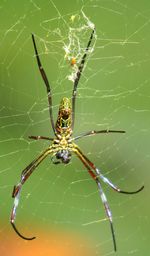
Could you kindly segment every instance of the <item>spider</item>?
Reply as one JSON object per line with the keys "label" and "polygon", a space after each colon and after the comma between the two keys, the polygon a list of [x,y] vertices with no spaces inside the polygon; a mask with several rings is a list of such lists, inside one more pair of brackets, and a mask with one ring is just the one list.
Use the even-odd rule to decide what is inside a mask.
{"label": "spider", "polygon": [[95,33],[95,28],[92,28],[91,34],[80,63],[77,70],[74,82],[72,96],[71,100],[65,97],[61,100],[57,120],[55,124],[54,123],[52,109],[52,97],[50,85],[46,74],[42,66],[40,58],[38,52],[36,44],[34,35],[32,33],[32,39],[36,58],[39,70],[45,84],[47,92],[48,102],[50,121],[55,137],[53,138],[42,136],[29,136],[30,139],[39,140],[45,140],[52,141],[51,145],[45,150],[24,169],[21,174],[21,178],[19,183],[14,187],[12,194],[14,201],[11,213],[10,222],[16,233],[22,238],[26,240],[32,240],[37,237],[26,237],[19,232],[15,225],[16,212],[19,202],[20,195],[21,191],[23,185],[38,166],[48,155],[52,155],[52,160],[55,165],[60,163],[67,164],[70,162],[72,154],[73,153],[77,156],[87,170],[92,179],[95,181],[98,187],[99,194],[105,209],[106,214],[109,221],[111,230],[113,243],[115,252],[117,248],[116,243],[115,234],[113,226],[112,214],[106,197],[103,191],[101,183],[102,182],[106,183],[111,188],[115,191],[120,193],[127,194],[135,194],[143,190],[144,186],[141,186],[138,190],[130,192],[124,191],[119,188],[115,185],[107,178],[102,174],[101,170],[94,165],[80,149],[77,144],[73,143],[78,139],[92,135],[114,133],[125,133],[125,130],[111,130],[107,129],[101,130],[92,130],[81,134],[73,138],[72,135],[74,126],[75,114],[75,107],[77,91],[77,87],[81,77],[82,72],[84,67],[85,61],[89,51],[93,37]]}

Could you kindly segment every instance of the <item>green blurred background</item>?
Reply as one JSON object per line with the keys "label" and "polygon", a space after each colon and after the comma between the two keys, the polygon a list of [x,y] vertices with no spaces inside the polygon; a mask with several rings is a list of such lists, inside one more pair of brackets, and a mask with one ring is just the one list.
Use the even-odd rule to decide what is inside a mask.
{"label": "green blurred background", "polygon": [[[52,136],[52,130],[50,126],[45,88],[37,67],[31,39],[31,33],[35,34],[40,56],[52,87],[54,110],[54,115],[56,119],[60,99],[64,96],[71,97],[72,83],[67,80],[66,75],[70,74],[71,68],[64,60],[63,42],[67,42],[68,29],[71,25],[70,20],[71,15],[81,15],[81,9],[95,25],[97,36],[95,50],[90,56],[79,86],[76,113],[75,134],[94,129],[102,129],[106,128],[126,130],[126,134],[92,137],[83,139],[77,143],[89,157],[103,172],[107,177],[124,190],[135,190],[144,183],[145,190],[134,196],[119,195],[103,184],[113,215],[118,250],[116,255],[148,255],[149,218],[149,169],[150,155],[149,151],[150,101],[150,82],[149,78],[150,46],[150,4],[149,0],[119,1],[80,1],[36,0],[24,1],[26,0],[0,1],[1,22],[0,27],[0,159],[1,163],[0,180],[0,216],[1,252],[6,255],[24,255],[17,252],[17,248],[23,250],[29,248],[33,255],[70,255],[70,250],[75,255],[114,255],[109,223],[105,219],[105,213],[95,185],[80,162],[74,156],[69,166],[53,165],[50,158],[46,159],[25,185],[23,189],[18,209],[16,222],[19,229],[23,234],[29,236],[36,235],[38,240],[38,252],[35,252],[30,241],[30,247],[19,238],[10,227],[9,220],[10,213],[13,202],[11,195],[13,187],[19,180],[21,172],[41,151],[47,147],[48,143],[43,141],[32,141],[28,139],[28,135],[37,135]],[[53,253],[44,252],[40,240],[47,246],[55,244]],[[58,244],[64,239],[63,245],[69,252],[57,252]],[[86,46],[89,35],[89,31],[82,44]],[[77,21],[83,25],[83,19]],[[53,34],[54,29],[58,36]],[[28,251],[25,255],[29,255]]]}

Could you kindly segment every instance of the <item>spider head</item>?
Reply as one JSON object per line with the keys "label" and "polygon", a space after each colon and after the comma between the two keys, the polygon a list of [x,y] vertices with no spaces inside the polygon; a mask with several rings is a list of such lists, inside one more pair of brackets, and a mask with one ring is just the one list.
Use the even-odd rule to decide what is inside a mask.
{"label": "spider head", "polygon": [[55,157],[63,162],[61,163],[68,164],[70,162],[71,158],[71,152],[65,149],[61,149],[63,150],[58,151],[55,156],[57,156]]}

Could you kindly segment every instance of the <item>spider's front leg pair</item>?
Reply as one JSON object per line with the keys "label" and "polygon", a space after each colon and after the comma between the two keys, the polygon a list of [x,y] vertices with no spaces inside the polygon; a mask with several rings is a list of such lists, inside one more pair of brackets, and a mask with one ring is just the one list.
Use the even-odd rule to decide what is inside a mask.
{"label": "spider's front leg pair", "polygon": [[91,177],[96,181],[101,199],[103,203],[107,217],[108,217],[110,224],[110,225],[112,236],[114,247],[115,252],[117,249],[116,243],[115,234],[113,226],[112,214],[110,208],[105,194],[103,191],[100,180],[101,180],[112,188],[114,191],[125,194],[135,194],[143,190],[145,186],[141,186],[138,190],[134,191],[126,191],[122,190],[113,184],[109,179],[102,175],[101,171],[83,154],[77,145],[75,145],[73,149],[74,152],[78,157],[84,165],[88,171]]}
{"label": "spider's front leg pair", "polygon": [[12,197],[14,198],[14,202],[13,207],[11,213],[10,221],[12,225],[12,226],[17,234],[22,238],[26,240],[32,240],[36,238],[34,237],[28,238],[22,235],[17,229],[14,223],[15,222],[16,212],[19,202],[20,195],[22,187],[22,186],[30,176],[38,165],[43,161],[46,157],[47,156],[52,153],[52,151],[51,147],[49,147],[37,158],[30,163],[22,172],[20,181],[17,186],[14,186],[14,191],[13,189]]}

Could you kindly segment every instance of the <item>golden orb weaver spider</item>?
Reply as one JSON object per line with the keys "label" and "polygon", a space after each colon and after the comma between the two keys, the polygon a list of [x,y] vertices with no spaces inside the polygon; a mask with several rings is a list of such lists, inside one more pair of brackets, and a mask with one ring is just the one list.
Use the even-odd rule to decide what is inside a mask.
{"label": "golden orb weaver spider", "polygon": [[102,181],[111,187],[115,191],[120,193],[129,194],[135,194],[143,190],[144,186],[140,187],[138,190],[130,192],[124,191],[119,188],[115,185],[107,178],[101,173],[101,170],[96,167],[82,152],[78,146],[73,142],[76,140],[87,136],[99,134],[110,133],[126,133],[122,130],[92,130],[84,133],[72,139],[72,135],[74,126],[75,112],[75,104],[76,100],[77,88],[84,66],[85,61],[93,38],[95,32],[95,28],[93,28],[86,48],[79,65],[76,73],[71,100],[67,98],[63,98],[60,104],[56,124],[54,124],[52,109],[52,97],[50,85],[45,72],[42,66],[36,45],[34,36],[32,33],[32,39],[36,58],[39,70],[46,86],[47,94],[48,98],[50,121],[55,137],[56,138],[51,138],[43,136],[29,136],[30,139],[39,140],[47,140],[52,141],[52,144],[34,160],[22,171],[21,176],[20,182],[15,186],[12,193],[12,197],[14,198],[14,202],[11,213],[10,221],[16,233],[22,238],[26,240],[32,240],[36,237],[26,237],[21,234],[16,227],[14,223],[16,216],[16,211],[19,203],[20,193],[23,185],[33,172],[36,168],[47,156],[51,154],[53,159],[54,155],[58,161],[53,161],[54,164],[62,163],[66,164],[70,162],[71,157],[71,153],[74,153],[81,161],[87,170],[90,175],[97,184],[100,197],[104,206],[107,217],[109,219],[113,242],[115,252],[116,250],[116,242],[114,230],[113,226],[112,215],[107,199],[104,193],[101,185],[101,181]]}

